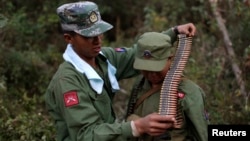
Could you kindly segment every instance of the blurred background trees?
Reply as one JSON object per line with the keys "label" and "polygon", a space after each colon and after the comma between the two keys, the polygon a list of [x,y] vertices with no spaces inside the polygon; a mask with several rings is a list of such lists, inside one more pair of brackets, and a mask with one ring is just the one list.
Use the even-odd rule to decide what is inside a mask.
{"label": "blurred background trees", "polygon": [[[131,46],[134,42],[137,36],[146,31],[162,31],[176,25],[192,22],[196,25],[198,31],[196,36],[193,40],[192,52],[185,71],[186,75],[200,85],[205,91],[207,95],[207,105],[211,123],[214,124],[250,124],[249,98],[250,92],[250,43],[249,39],[250,31],[250,0],[217,0],[217,9],[222,17],[230,38],[235,55],[234,62],[240,67],[242,79],[245,83],[246,95],[242,94],[234,74],[228,53],[225,48],[224,38],[208,0],[195,0],[191,1],[187,0],[180,1],[162,0],[145,0],[141,1],[131,0],[117,0],[113,1],[103,0],[92,0],[98,4],[103,19],[114,25],[113,29],[105,34],[105,38],[104,45],[113,47],[126,46]],[[56,0],[52,1],[46,0],[0,0],[0,61],[0,140],[34,140],[53,141],[55,135],[53,123],[45,108],[43,96],[47,86],[51,78],[58,66],[62,61],[62,54],[66,45],[60,32],[60,27],[56,13],[56,8],[60,5],[67,2],[74,2],[71,0]],[[130,93],[132,79],[120,81],[122,89],[116,97],[114,103],[114,107],[116,111],[118,120],[122,120],[125,112],[126,102]]]}

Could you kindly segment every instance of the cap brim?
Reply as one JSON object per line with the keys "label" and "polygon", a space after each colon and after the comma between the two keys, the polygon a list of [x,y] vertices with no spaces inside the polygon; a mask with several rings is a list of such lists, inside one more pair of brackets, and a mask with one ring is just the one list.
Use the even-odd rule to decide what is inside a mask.
{"label": "cap brim", "polygon": [[141,59],[137,57],[136,56],[133,66],[134,68],[139,70],[154,71],[162,71],[166,64],[167,60],[168,59],[160,60],[153,60]]}
{"label": "cap brim", "polygon": [[95,24],[88,28],[80,30],[76,30],[74,31],[81,35],[87,37],[94,37],[104,33],[105,32],[113,28],[114,27],[110,24],[106,22],[101,20],[101,21],[96,22]]}

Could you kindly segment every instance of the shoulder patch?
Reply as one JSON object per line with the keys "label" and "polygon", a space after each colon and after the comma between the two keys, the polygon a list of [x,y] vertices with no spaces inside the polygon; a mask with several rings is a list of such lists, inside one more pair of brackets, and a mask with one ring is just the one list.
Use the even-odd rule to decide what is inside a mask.
{"label": "shoulder patch", "polygon": [[126,52],[126,49],[121,47],[119,48],[114,48],[116,52]]}
{"label": "shoulder patch", "polygon": [[178,98],[183,99],[185,96],[186,95],[182,92],[178,92]]}
{"label": "shoulder patch", "polygon": [[68,107],[79,104],[78,96],[76,91],[71,91],[64,93],[64,102],[66,107]]}

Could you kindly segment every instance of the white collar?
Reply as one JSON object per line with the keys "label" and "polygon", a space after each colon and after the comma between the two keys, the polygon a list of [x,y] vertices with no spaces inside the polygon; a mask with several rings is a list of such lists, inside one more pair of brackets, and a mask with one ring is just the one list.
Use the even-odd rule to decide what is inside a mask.
{"label": "white collar", "polygon": [[[89,81],[92,88],[100,95],[103,89],[104,82],[102,79],[92,67],[77,55],[73,49],[71,44],[68,44],[66,49],[63,55],[64,60],[70,62],[76,69],[78,71],[86,75]],[[119,86],[118,82],[115,76],[116,70],[116,69],[107,59],[108,67],[108,74],[109,78],[112,88],[113,92],[115,92],[119,90],[120,89]],[[101,52],[99,53],[103,55],[103,53]]]}

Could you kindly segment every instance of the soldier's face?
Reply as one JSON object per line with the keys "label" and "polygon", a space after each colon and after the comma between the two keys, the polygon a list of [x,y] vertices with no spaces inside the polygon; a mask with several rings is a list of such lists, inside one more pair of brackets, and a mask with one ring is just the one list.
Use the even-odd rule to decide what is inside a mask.
{"label": "soldier's face", "polygon": [[101,50],[101,48],[103,36],[102,34],[94,37],[86,37],[79,35],[81,34],[77,34],[73,36],[71,35],[64,35],[65,38],[68,43],[72,44],[74,50],[80,57],[86,61],[90,59],[92,59],[98,55]]}
{"label": "soldier's face", "polygon": [[169,69],[170,63],[170,61],[168,61],[162,71],[151,71],[141,70],[141,72],[145,78],[153,84],[161,84],[163,82],[166,75]]}
{"label": "soldier's face", "polygon": [[147,80],[153,84],[158,84],[162,83],[162,81],[164,80],[164,76],[161,72],[147,71],[143,71],[145,70],[141,71],[141,72]]}

